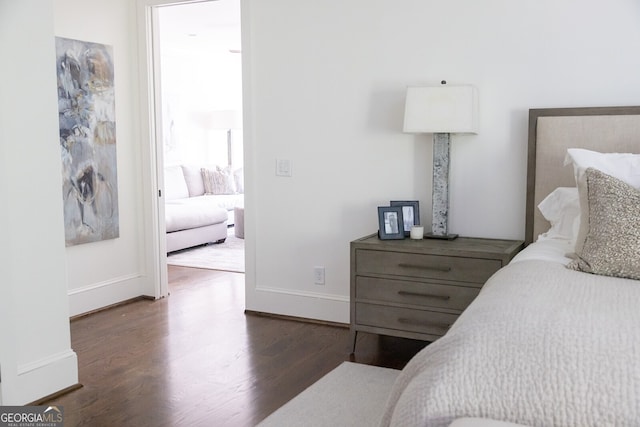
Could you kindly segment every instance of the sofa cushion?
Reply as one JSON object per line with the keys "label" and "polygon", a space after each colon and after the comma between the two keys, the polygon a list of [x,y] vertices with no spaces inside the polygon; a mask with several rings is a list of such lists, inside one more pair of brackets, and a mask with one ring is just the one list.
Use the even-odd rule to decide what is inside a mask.
{"label": "sofa cushion", "polygon": [[183,165],[182,167],[186,183],[190,197],[200,196],[204,194],[205,190],[201,172],[201,166]]}
{"label": "sofa cushion", "polygon": [[165,200],[171,200],[185,198],[189,197],[189,193],[183,172],[182,166],[169,166],[164,168],[164,178],[165,196]]}
{"label": "sofa cushion", "polygon": [[[201,196],[205,194],[205,187],[203,179],[203,175],[201,169],[205,168],[212,171],[216,171],[225,170],[218,166],[211,164],[206,165],[183,165],[182,167],[184,176],[190,197]],[[240,168],[233,171],[233,177],[235,188],[235,193],[244,193],[244,180],[243,169]],[[233,209],[232,205],[229,209]]]}
{"label": "sofa cushion", "polygon": [[244,200],[244,196],[241,194],[235,194],[231,195],[206,195],[197,197],[193,197],[188,200],[192,203],[213,204],[218,207],[231,211],[237,206],[243,206]]}
{"label": "sofa cushion", "polygon": [[165,202],[165,217],[166,231],[171,232],[211,225],[221,223],[228,220],[228,211],[212,203],[188,203],[193,199],[185,199],[184,201],[178,200]]}

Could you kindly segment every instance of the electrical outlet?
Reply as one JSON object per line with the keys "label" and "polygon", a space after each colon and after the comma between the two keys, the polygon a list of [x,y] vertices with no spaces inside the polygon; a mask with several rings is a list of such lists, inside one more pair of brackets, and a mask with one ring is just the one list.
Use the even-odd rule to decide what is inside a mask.
{"label": "electrical outlet", "polygon": [[325,283],[325,268],[323,267],[314,267],[314,283],[318,285],[324,285]]}

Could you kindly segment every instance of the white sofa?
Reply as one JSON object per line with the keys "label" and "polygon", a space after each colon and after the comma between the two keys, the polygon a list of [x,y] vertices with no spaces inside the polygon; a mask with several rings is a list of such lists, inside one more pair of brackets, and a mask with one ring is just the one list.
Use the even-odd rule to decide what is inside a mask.
{"label": "white sofa", "polygon": [[167,252],[171,252],[208,243],[223,243],[227,237],[227,226],[233,224],[233,217],[234,207],[243,205],[243,194],[235,192],[231,194],[205,194],[205,187],[200,166],[179,165],[165,167],[164,174],[164,187],[166,236]]}

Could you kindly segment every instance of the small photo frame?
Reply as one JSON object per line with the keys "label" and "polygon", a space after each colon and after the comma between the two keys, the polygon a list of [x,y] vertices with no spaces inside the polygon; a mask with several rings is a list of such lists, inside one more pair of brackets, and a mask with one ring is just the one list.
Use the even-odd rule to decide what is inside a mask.
{"label": "small photo frame", "polygon": [[403,225],[403,211],[401,206],[388,206],[384,207],[378,207],[379,231],[379,239],[404,239],[405,237]]}
{"label": "small photo frame", "polygon": [[413,225],[420,225],[419,201],[391,201],[390,204],[392,206],[401,206],[403,213],[403,225],[405,237],[410,235],[410,231]]}

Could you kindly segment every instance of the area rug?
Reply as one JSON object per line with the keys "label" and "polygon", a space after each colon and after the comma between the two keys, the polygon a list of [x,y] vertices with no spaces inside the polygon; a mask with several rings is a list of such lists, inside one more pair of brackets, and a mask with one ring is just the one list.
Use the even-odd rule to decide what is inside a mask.
{"label": "area rug", "polygon": [[244,246],[244,240],[235,237],[233,228],[228,229],[228,236],[224,243],[216,244],[209,244],[170,253],[167,257],[167,264],[171,265],[189,267],[227,271],[244,273],[245,269]]}
{"label": "area rug", "polygon": [[325,427],[346,426],[377,426],[383,414],[387,398],[393,384],[400,371],[397,370],[347,362],[343,363],[277,410],[258,425],[260,427]]}

